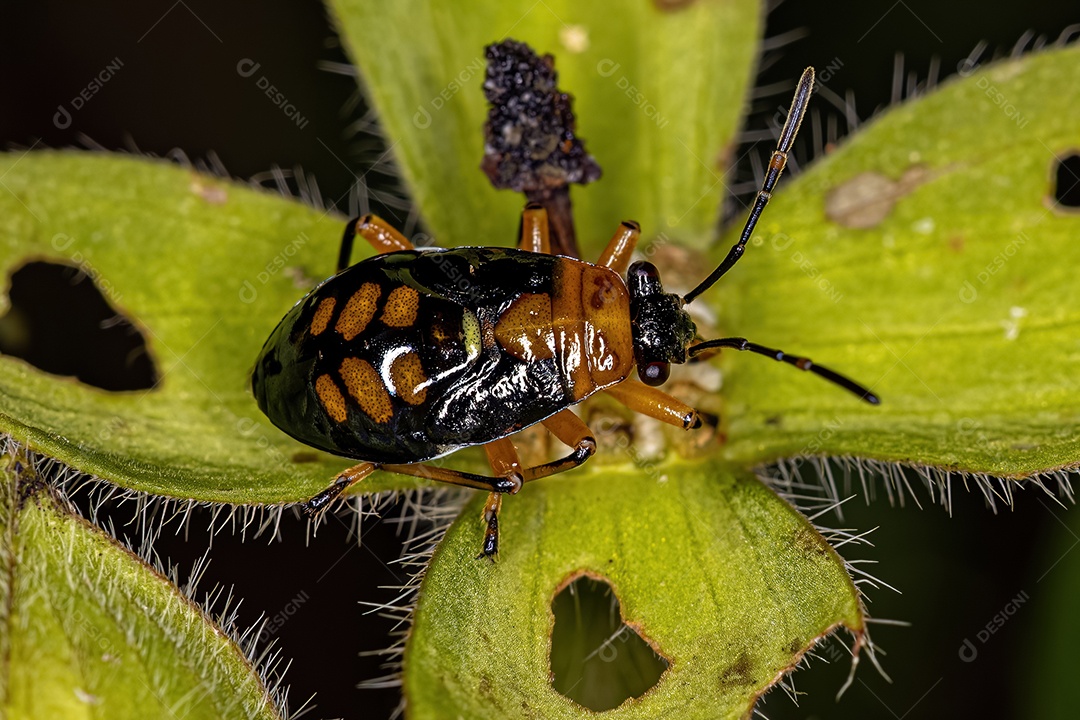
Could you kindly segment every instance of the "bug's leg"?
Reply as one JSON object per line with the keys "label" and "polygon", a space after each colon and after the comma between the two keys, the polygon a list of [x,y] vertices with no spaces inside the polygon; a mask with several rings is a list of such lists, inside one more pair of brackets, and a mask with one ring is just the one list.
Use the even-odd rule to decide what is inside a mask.
{"label": "bug's leg", "polygon": [[633,379],[628,379],[604,390],[619,402],[634,411],[667,423],[686,429],[699,428],[702,424],[702,418],[694,408],[660,390]]}
{"label": "bug's leg", "polygon": [[[515,447],[509,438],[501,438],[483,446],[495,475],[512,479],[520,484],[523,480],[521,464]],[[502,494],[493,491],[488,498],[482,515],[486,529],[481,553],[476,558],[487,557],[493,561],[498,552],[499,538],[499,512],[502,501]]]}
{"label": "bug's leg", "polygon": [[590,428],[570,410],[566,408],[541,422],[559,441],[573,449],[571,453],[561,459],[524,469],[523,474],[524,481],[528,482],[568,470],[581,465],[595,453],[596,441]]}
{"label": "bug's leg", "polygon": [[548,216],[545,208],[538,203],[529,202],[522,212],[519,249],[536,253],[550,254],[550,242]]}
{"label": "bug's leg", "polygon": [[514,494],[520,490],[522,481],[520,477],[499,477],[479,475],[423,463],[394,465],[390,464],[379,465],[379,469],[386,471],[428,479],[455,485],[494,492]]}
{"label": "bug's leg", "polygon": [[640,227],[635,221],[623,221],[599,257],[597,264],[612,269],[621,277],[625,276],[632,255],[640,236]]}
{"label": "bug's leg", "polygon": [[487,558],[493,562],[498,553],[499,539],[499,531],[498,522],[502,501],[503,493],[491,492],[488,497],[483,511],[482,518],[485,524],[485,534],[481,552],[475,559]]}
{"label": "bug's leg", "polygon": [[310,516],[316,516],[326,508],[328,504],[341,495],[347,488],[371,474],[377,467],[374,463],[366,462],[352,467],[338,474],[331,486],[311,498],[302,505],[304,512]]}
{"label": "bug's leg", "polygon": [[354,239],[357,234],[367,240],[377,254],[414,249],[412,243],[393,227],[377,216],[369,214],[351,220],[346,224],[339,253],[337,271],[349,268]]}

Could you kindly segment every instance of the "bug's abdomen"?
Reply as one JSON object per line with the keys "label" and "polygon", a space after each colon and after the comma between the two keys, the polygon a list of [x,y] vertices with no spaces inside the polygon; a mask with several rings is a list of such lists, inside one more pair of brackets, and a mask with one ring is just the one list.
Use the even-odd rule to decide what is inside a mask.
{"label": "bug's abdomen", "polygon": [[337,454],[379,462],[409,462],[433,457],[451,451],[432,439],[425,421],[447,379],[471,365],[479,356],[480,330],[478,318],[464,306],[431,292],[411,279],[408,266],[418,253],[397,253],[362,262],[321,284],[289,312],[267,342],[257,362],[253,377],[253,388],[260,407],[277,426],[303,442]]}
{"label": "bug's abdomen", "polygon": [[[257,362],[252,385],[261,408],[276,425],[303,442],[337,454],[385,463],[417,462],[503,437],[556,413],[608,381],[623,363],[613,361],[605,332],[596,332],[589,320],[608,312],[608,278],[595,279],[593,266],[563,258],[490,248],[463,248],[447,251],[390,253],[364,261],[323,283],[292,309],[271,336]],[[599,347],[600,366],[584,354]]]}

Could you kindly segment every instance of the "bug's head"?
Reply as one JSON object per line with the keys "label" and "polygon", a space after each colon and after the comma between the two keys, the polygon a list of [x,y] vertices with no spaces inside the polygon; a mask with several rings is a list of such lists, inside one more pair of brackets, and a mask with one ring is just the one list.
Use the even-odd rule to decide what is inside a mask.
{"label": "bug's head", "polygon": [[731,348],[763,355],[813,373],[843,388],[871,404],[879,405],[880,399],[867,388],[828,368],[814,363],[808,358],[795,356],[736,337],[700,341],[692,345],[696,337],[696,329],[685,307],[710,288],[734,266],[744,253],[760,216],[784,167],[807,107],[815,76],[812,68],[807,68],[800,78],[793,101],[765,176],[738,241],[712,273],[686,295],[680,296],[664,292],[656,267],[647,262],[636,262],[628,268],[626,284],[630,295],[630,311],[634,353],[640,379],[646,384],[655,386],[667,381],[670,363],[682,363],[712,349]]}
{"label": "bug's head", "polygon": [[668,379],[670,363],[684,363],[687,358],[687,348],[696,335],[696,327],[684,307],[684,300],[678,295],[664,292],[657,268],[649,262],[632,263],[627,272],[627,285],[630,295],[631,325],[635,360],[641,381],[652,386],[660,385]]}

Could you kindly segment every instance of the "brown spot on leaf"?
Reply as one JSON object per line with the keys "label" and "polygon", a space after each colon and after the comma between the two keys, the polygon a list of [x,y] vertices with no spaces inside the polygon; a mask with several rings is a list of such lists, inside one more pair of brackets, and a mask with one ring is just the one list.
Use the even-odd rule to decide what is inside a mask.
{"label": "brown spot on leaf", "polygon": [[948,240],[949,248],[954,252],[959,253],[963,252],[965,245],[965,238],[961,235],[951,235]]}
{"label": "brown spot on leaf", "polygon": [[752,686],[757,684],[752,660],[746,651],[742,651],[735,663],[734,663],[721,673],[719,684],[722,691],[740,687]]}
{"label": "brown spot on leaf", "polygon": [[825,541],[812,527],[806,526],[800,526],[795,531],[793,539],[795,547],[806,556],[811,557],[823,557],[829,555]]}
{"label": "brown spot on leaf", "polygon": [[191,191],[208,203],[214,205],[221,205],[227,202],[228,197],[226,189],[222,186],[207,181],[207,179],[199,176],[194,176],[190,186]]}
{"label": "brown spot on leaf", "polygon": [[845,227],[863,229],[875,227],[887,217],[897,202],[931,177],[929,169],[923,166],[913,166],[908,168],[897,181],[875,172],[861,173],[831,189],[825,197],[825,213],[828,219]]}
{"label": "brown spot on leaf", "polygon": [[654,4],[661,10],[670,12],[682,10],[694,4],[698,0],[654,0]]}

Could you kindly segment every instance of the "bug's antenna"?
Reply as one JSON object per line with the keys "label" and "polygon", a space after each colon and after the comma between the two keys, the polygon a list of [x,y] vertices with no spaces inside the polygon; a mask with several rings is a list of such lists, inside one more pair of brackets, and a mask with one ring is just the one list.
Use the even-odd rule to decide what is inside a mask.
{"label": "bug's antenna", "polygon": [[687,350],[691,358],[708,349],[721,348],[731,348],[737,350],[750,352],[772,358],[779,362],[784,362],[800,369],[817,375],[854,394],[872,405],[880,405],[880,400],[873,392],[849,378],[826,367],[815,363],[808,358],[788,354],[782,351],[747,341],[745,338],[734,337],[700,342]]}
{"label": "bug's antenna", "polygon": [[701,283],[683,297],[684,304],[689,303],[719,280],[741,257],[763,210],[770,200],[772,191],[786,164],[787,157],[805,114],[815,78],[814,68],[808,67],[803,73],[798,83],[793,100],[779,138],[777,146],[772,154],[764,180],[756,198],[739,240],[731,249],[721,264]]}

